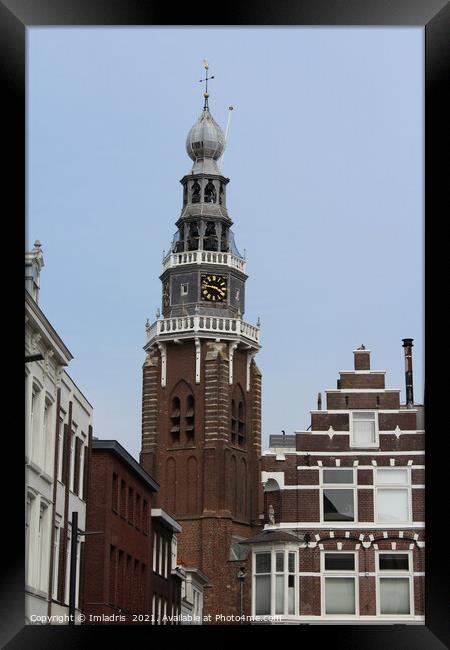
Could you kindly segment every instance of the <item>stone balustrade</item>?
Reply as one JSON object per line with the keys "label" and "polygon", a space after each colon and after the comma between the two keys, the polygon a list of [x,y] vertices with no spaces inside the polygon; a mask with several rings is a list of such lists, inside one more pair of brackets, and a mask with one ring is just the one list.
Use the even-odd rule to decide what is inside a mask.
{"label": "stone balustrade", "polygon": [[256,326],[247,323],[241,319],[222,317],[196,315],[192,316],[186,316],[163,319],[159,319],[147,328],[147,345],[155,339],[160,337],[165,338],[166,335],[179,335],[184,338],[190,334],[194,336],[210,334],[218,337],[222,335],[226,338],[239,338],[246,339],[259,346],[260,329]]}
{"label": "stone balustrade", "polygon": [[229,252],[222,252],[198,250],[196,251],[189,251],[177,253],[170,253],[163,259],[163,268],[164,270],[182,265],[209,263],[222,265],[237,269],[245,274],[245,260]]}

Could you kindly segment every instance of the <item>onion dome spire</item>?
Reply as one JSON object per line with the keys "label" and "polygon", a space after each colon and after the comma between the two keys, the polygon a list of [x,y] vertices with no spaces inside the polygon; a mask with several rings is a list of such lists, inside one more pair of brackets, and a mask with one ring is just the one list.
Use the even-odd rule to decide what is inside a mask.
{"label": "onion dome spire", "polygon": [[221,128],[214,119],[209,111],[207,85],[208,81],[213,78],[208,76],[209,65],[205,59],[204,64],[206,72],[206,77],[199,82],[206,82],[206,89],[204,93],[205,101],[202,114],[190,130],[187,136],[186,143],[186,149],[189,156],[194,162],[192,173],[198,173],[219,174],[220,172],[217,166],[217,162],[221,157],[225,149],[225,136]]}

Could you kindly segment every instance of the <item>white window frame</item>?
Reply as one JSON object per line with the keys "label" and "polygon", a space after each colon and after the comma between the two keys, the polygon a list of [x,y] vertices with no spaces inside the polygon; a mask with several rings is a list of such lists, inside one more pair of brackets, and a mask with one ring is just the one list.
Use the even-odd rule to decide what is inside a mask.
{"label": "white window frame", "polygon": [[44,406],[43,403],[43,389],[33,378],[32,387],[32,392],[30,408],[30,460],[40,467],[41,466],[42,450],[42,427]]}
{"label": "white window frame", "polygon": [[27,518],[26,541],[26,584],[35,588],[38,586],[37,576],[39,548],[39,524],[41,496],[37,493],[33,491],[28,491],[27,496]]}
{"label": "white window frame", "polygon": [[[357,474],[356,472],[357,468],[351,467],[322,467],[320,470],[320,522],[325,524],[336,523],[346,523],[352,525],[358,522],[358,497]],[[353,495],[354,501],[353,503],[354,517],[353,521],[334,520],[324,520],[324,505],[323,501],[324,497],[324,490],[330,489],[340,489],[353,490]],[[343,471],[351,471],[353,474],[353,483],[324,483],[324,470]]]}
{"label": "white window frame", "polygon": [[[273,544],[270,546],[263,546],[252,551],[252,616],[257,616],[262,618],[266,616],[275,616],[282,619],[287,618],[298,617],[300,596],[299,591],[299,546],[291,544]],[[270,590],[270,614],[255,614],[256,598],[256,576],[266,574],[256,574],[256,556],[260,554],[271,553]],[[276,614],[276,575],[281,575],[276,570],[276,553],[284,552],[284,614]],[[294,575],[294,613],[289,615],[288,580],[289,575]],[[289,572],[289,553],[294,553],[294,572]]]}
{"label": "white window frame", "polygon": [[50,504],[41,497],[40,501],[40,505],[38,537],[38,565],[37,569],[38,573],[37,585],[41,592],[48,592],[49,565],[50,559],[50,534],[51,512]]}
{"label": "white window frame", "polygon": [[[360,449],[371,449],[379,447],[379,430],[378,411],[369,409],[355,409],[349,412],[350,417],[349,418],[350,447]],[[354,437],[353,413],[369,413],[374,414],[375,432],[375,442],[370,444],[366,444],[362,445],[355,442]]]}
{"label": "white window frame", "polygon": [[[329,549],[321,551],[320,556],[321,576],[320,574],[321,588],[321,616],[328,619],[353,619],[359,616],[359,552],[350,550],[338,550]],[[326,614],[326,578],[353,578],[355,585],[355,610],[354,614]],[[334,554],[354,555],[354,570],[325,570],[325,556],[327,553]]]}
{"label": "white window frame", "polygon": [[[397,619],[408,619],[415,616],[414,588],[413,550],[399,550],[380,550],[376,551],[375,556],[376,584],[376,616],[388,620]],[[410,614],[381,614],[381,593],[380,578],[409,578],[409,592]],[[408,570],[380,570],[379,559],[382,554],[387,554],[392,555],[396,554],[408,556]]]}
{"label": "white window frame", "polygon": [[[375,468],[374,485],[374,522],[384,524],[388,526],[396,526],[405,524],[409,524],[413,521],[412,516],[412,498],[411,475],[411,468],[403,466],[396,466],[392,467],[379,467]],[[408,519],[406,520],[390,521],[380,520],[378,512],[378,491],[383,490],[401,490],[407,492],[408,502]],[[391,471],[393,470],[400,470],[405,472],[407,477],[407,482],[403,484],[395,483],[390,484],[386,483],[379,484],[378,479],[379,472],[387,471]]]}

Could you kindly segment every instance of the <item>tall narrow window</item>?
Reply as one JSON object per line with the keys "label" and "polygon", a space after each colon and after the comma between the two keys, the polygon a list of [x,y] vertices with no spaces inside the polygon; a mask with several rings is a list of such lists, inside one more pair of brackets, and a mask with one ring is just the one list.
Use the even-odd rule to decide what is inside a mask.
{"label": "tall narrow window", "polygon": [[31,424],[30,428],[31,434],[31,459],[38,464],[40,461],[40,455],[41,437],[40,433],[41,427],[40,428],[41,416],[41,390],[33,384],[31,404]]}
{"label": "tall narrow window", "polygon": [[233,398],[231,405],[231,440],[232,444],[236,444],[237,439],[238,427],[238,410],[237,403]]}
{"label": "tall narrow window", "polygon": [[181,407],[181,403],[179,397],[175,397],[172,399],[171,418],[171,427],[170,431],[172,443],[175,444],[180,444]]}
{"label": "tall narrow window", "polygon": [[74,489],[75,465],[75,443],[77,435],[76,436],[78,425],[72,421],[72,428],[70,440],[70,465],[69,484],[69,488],[73,493]]}
{"label": "tall narrow window", "polygon": [[187,397],[185,423],[186,441],[188,444],[194,442],[195,434],[195,402],[194,397],[191,395]]}
{"label": "tall narrow window", "polygon": [[323,554],[323,583],[325,591],[323,599],[323,613],[326,615],[352,615],[356,614],[356,578],[355,553],[336,553],[332,552]]}
{"label": "tall narrow window", "polygon": [[255,556],[255,615],[271,615],[271,552],[266,553],[257,553]]}
{"label": "tall narrow window", "polygon": [[411,558],[409,552],[379,552],[378,557],[377,575],[378,599],[378,615],[410,615],[412,612],[412,579]]}
{"label": "tall narrow window", "polygon": [[53,474],[53,455],[52,450],[53,446],[52,441],[53,441],[52,430],[52,411],[53,413],[52,404],[49,398],[45,398],[44,411],[43,432],[42,457],[41,466],[49,476]]}
{"label": "tall narrow window", "polygon": [[60,551],[60,534],[61,530],[60,526],[61,520],[56,521],[54,532],[53,551],[53,565],[52,588],[52,599],[57,601],[58,589],[59,562],[58,562]]}
{"label": "tall narrow window", "polygon": [[246,425],[245,420],[245,409],[243,401],[239,401],[238,406],[238,444],[242,446],[245,442]]}
{"label": "tall narrow window", "polygon": [[81,457],[82,441],[80,437],[76,437],[75,442],[75,447],[74,452],[75,456],[74,463],[74,470],[73,491],[75,494],[79,495],[80,489],[80,467]]}

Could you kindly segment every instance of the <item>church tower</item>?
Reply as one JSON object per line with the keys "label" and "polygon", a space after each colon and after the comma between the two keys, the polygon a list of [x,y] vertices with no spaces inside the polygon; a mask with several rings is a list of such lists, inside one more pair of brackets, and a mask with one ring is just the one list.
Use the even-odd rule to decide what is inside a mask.
{"label": "church tower", "polygon": [[[196,566],[208,576],[211,586],[205,590],[204,614],[239,614],[239,584],[237,573],[242,564],[238,542],[254,534],[260,527],[261,375],[254,360],[259,347],[260,328],[243,320],[245,304],[246,261],[236,247],[226,200],[228,180],[222,173],[219,163],[225,148],[225,138],[222,130],[210,113],[206,88],[203,111],[187,135],[186,150],[193,163],[192,168],[182,179],[182,208],[170,249],[164,258],[161,279],[162,287],[162,315],[158,314],[155,322],[147,325],[146,359],[143,368],[142,445],[140,459],[142,466],[152,474],[161,486],[156,505],[165,509],[179,520],[183,529],[178,541],[178,559],[185,565]],[[247,603],[250,578],[245,586]]]}

